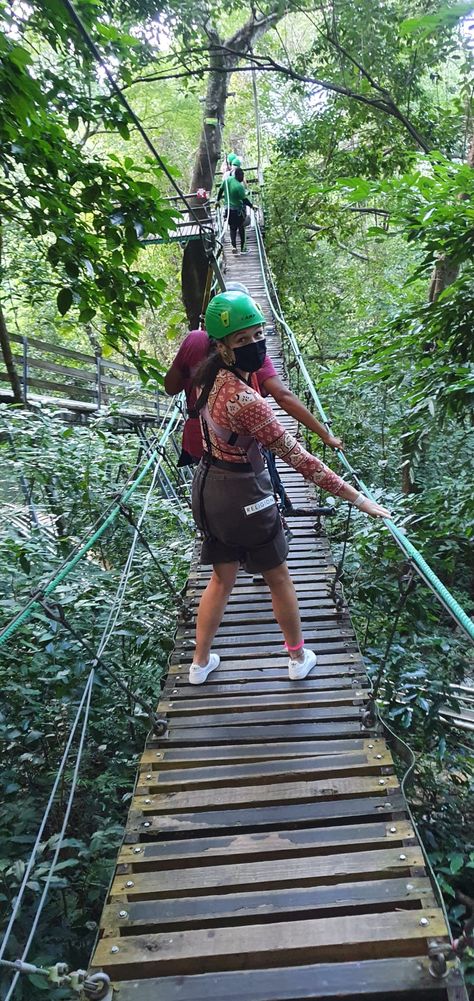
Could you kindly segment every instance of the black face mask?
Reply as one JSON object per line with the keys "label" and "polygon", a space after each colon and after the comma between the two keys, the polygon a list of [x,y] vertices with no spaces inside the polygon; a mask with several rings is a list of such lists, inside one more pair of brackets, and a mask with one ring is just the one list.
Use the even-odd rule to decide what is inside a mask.
{"label": "black face mask", "polygon": [[235,366],[242,371],[251,373],[256,371],[262,367],[266,357],[266,341],[264,338],[258,341],[255,341],[241,347],[234,348],[235,362]]}

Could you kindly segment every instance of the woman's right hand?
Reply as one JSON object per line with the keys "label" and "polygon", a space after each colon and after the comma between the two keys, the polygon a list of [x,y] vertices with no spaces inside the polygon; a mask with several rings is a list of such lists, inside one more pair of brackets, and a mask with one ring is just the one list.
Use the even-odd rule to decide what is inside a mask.
{"label": "woman's right hand", "polygon": [[358,509],[372,517],[391,518],[391,512],[386,508],[367,498],[362,502]]}

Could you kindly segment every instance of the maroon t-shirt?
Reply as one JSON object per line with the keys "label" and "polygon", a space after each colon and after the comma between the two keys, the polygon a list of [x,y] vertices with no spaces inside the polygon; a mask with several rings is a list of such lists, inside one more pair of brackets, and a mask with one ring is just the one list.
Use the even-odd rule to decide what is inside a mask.
{"label": "maroon t-shirt", "polygon": [[[193,330],[188,333],[181,345],[174,360],[173,365],[181,374],[183,380],[188,410],[192,411],[195,407],[197,399],[196,389],[193,385],[193,376],[198,366],[207,355],[209,347],[209,339],[205,330]],[[183,449],[198,460],[203,453],[203,448],[200,423],[199,418],[188,417],[185,423],[183,433]],[[264,365],[254,374],[256,381],[255,387],[263,396],[267,395],[262,387],[266,380],[277,374],[272,361],[267,354]]]}

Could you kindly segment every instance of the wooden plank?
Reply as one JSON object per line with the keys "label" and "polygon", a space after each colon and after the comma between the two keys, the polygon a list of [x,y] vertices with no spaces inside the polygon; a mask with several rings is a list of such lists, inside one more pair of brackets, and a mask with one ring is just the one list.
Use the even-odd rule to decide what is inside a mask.
{"label": "wooden plank", "polygon": [[[27,337],[28,346],[49,353],[61,355],[91,364],[95,364],[95,356],[64,347],[65,346],[50,343],[38,338]],[[22,344],[23,340],[21,336],[9,334],[10,340],[15,343]]]}
{"label": "wooden plank", "polygon": [[260,805],[253,807],[206,810],[185,813],[150,815],[145,819],[142,811],[131,811],[127,823],[127,832],[154,837],[159,833],[168,836],[194,836],[195,832],[230,830],[249,831],[253,829],[297,826],[332,823],[341,820],[360,818],[372,820],[382,815],[390,817],[404,811],[404,800],[397,791],[391,791],[389,796],[379,796],[322,800],[310,802],[282,802],[276,805]]}
{"label": "wooden plank", "polygon": [[[28,370],[34,368],[60,374],[81,381],[92,383],[96,383],[96,371],[86,372],[82,369],[69,366],[64,366],[37,358],[29,353],[28,358]],[[23,362],[22,356],[15,355],[14,360],[21,366]],[[28,373],[28,382],[30,381],[30,377]]]}
{"label": "wooden plank", "polygon": [[[256,889],[237,893],[132,901],[114,900],[105,908],[103,924],[107,935],[128,934],[141,934],[177,928],[214,927],[223,923],[237,925],[294,919],[296,911],[299,917],[312,918],[343,913],[357,915],[397,909],[410,910],[437,907],[430,881],[425,878],[412,878],[408,885],[406,877],[316,886],[297,886],[286,889]],[[407,885],[413,888],[407,892]]]}
{"label": "wooden plank", "polygon": [[235,891],[285,887],[326,885],[346,880],[371,880],[403,875],[409,877],[411,868],[423,870],[423,854],[418,846],[409,846],[401,852],[399,848],[390,849],[368,850],[330,855],[303,857],[290,856],[281,860],[243,862],[238,864],[163,870],[157,873],[150,871],[133,873],[131,880],[128,873],[115,876],[110,889],[110,896],[126,896],[128,900],[140,900],[200,895],[210,891],[226,894]]}
{"label": "wooden plank", "polygon": [[[282,644],[275,641],[273,645],[264,646],[250,645],[245,647],[215,644],[212,648],[220,654],[223,665],[228,669],[229,667],[228,661],[233,661],[232,668],[239,659],[245,661],[243,668],[247,670],[252,661],[256,670],[261,671],[267,666],[274,666],[285,667],[288,676],[288,656],[282,652]],[[347,660],[351,653],[356,653],[356,646],[355,639],[334,637],[333,641],[329,640],[307,643],[316,653],[318,658],[327,655],[331,656],[344,654]],[[177,663],[187,662],[191,663],[192,658],[193,644],[187,649],[176,650],[172,657],[172,662]],[[272,660],[274,664],[265,664],[267,660]]]}
{"label": "wooden plank", "polygon": [[250,785],[220,788],[198,788],[175,792],[156,793],[144,799],[138,796],[133,799],[131,808],[142,812],[145,818],[152,814],[210,809],[214,806],[222,808],[247,805],[251,806],[275,802],[306,801],[313,801],[317,798],[326,800],[331,799],[349,798],[355,795],[369,796],[378,794],[382,786],[388,793],[399,789],[397,776],[389,775],[382,777],[357,775],[353,777],[335,777],[305,781],[294,781],[282,782],[265,785]]}
{"label": "wooden plank", "polygon": [[[210,675],[206,683],[206,690],[213,684],[234,680],[243,681],[247,678],[254,681],[259,677],[266,681],[273,679],[285,679],[286,683],[293,686],[297,682],[290,682],[288,676],[288,656],[282,653],[272,657],[252,658],[246,661],[234,660],[230,657],[222,658],[222,663],[218,670]],[[313,679],[346,675],[360,676],[364,671],[362,660],[359,654],[354,651],[334,652],[328,653],[318,653],[317,668],[304,681],[304,685]],[[178,663],[170,665],[169,676],[173,677],[187,677],[183,667]],[[190,658],[188,652],[181,654]],[[195,692],[199,686],[194,686]]]}
{"label": "wooden plank", "polygon": [[284,801],[288,803],[293,800],[306,801],[339,799],[351,796],[376,796],[382,788],[389,794],[398,789],[398,779],[394,774],[381,777],[369,775],[357,775],[350,778],[342,778],[335,776],[328,779],[316,779],[308,782],[292,781],[267,785],[206,788],[191,789],[181,792],[157,793],[143,800],[136,796],[132,801],[132,809],[140,810],[146,818],[150,814],[195,810],[204,810],[214,807],[230,807],[246,805],[252,806],[262,804]]}
{"label": "wooden plank", "polygon": [[101,368],[110,369],[114,369],[128,373],[133,374],[137,377],[137,369],[132,366],[122,364],[112,360],[106,359],[101,357],[100,362]]}
{"label": "wooden plank", "polygon": [[353,705],[360,702],[370,694],[368,689],[352,688],[326,692],[316,691],[293,691],[271,694],[267,692],[247,696],[243,695],[215,698],[208,697],[195,700],[190,698],[170,696],[161,698],[157,711],[165,713],[172,717],[176,714],[192,715],[202,713],[222,713],[225,709],[232,713],[244,711],[258,713],[265,707],[274,708],[278,710],[283,708],[294,709],[313,706],[322,708],[337,707],[341,705]]}
{"label": "wooden plank", "polygon": [[329,749],[333,755],[349,752],[358,752],[364,749],[366,742],[363,736],[341,740],[331,740],[330,744],[325,740],[290,742],[268,742],[257,744],[250,743],[233,745],[229,742],[222,746],[210,745],[196,743],[192,748],[170,745],[164,746],[161,741],[154,742],[160,750],[153,748],[151,739],[141,759],[142,768],[158,767],[161,769],[174,766],[178,763],[182,766],[188,768],[198,767],[202,762],[211,761],[216,764],[226,761],[257,761],[276,758],[291,758],[299,756],[311,756],[327,755]]}
{"label": "wooden plank", "polygon": [[212,999],[230,1001],[328,1001],[332,999],[347,1001],[358,998],[368,998],[372,1001],[446,1001],[446,991],[458,980],[457,971],[450,970],[446,981],[435,981],[429,972],[429,963],[425,958],[401,958],[345,962],[245,971],[162,977],[151,980],[121,981],[115,984],[121,1001],[208,1001]]}
{"label": "wooden plank", "polygon": [[174,730],[192,725],[199,727],[227,726],[231,737],[230,728],[234,726],[243,726],[247,724],[284,724],[289,725],[306,721],[317,722],[328,720],[334,721],[349,720],[360,721],[361,698],[357,705],[303,708],[289,709],[283,708],[264,710],[257,707],[253,713],[247,709],[243,711],[223,713],[218,712],[198,715],[181,714],[179,704],[168,713],[170,730]]}
{"label": "wooden plank", "polygon": [[140,772],[136,789],[137,794],[146,794],[158,792],[203,787],[209,788],[241,785],[247,783],[284,782],[292,779],[307,780],[321,777],[379,774],[382,766],[393,768],[393,761],[388,750],[384,757],[380,756],[380,760],[376,760],[375,755],[369,759],[366,754],[347,754],[276,760],[237,765],[233,764],[217,765],[187,769],[166,769],[160,772],[152,772],[152,778],[148,779],[149,772],[145,768]]}
{"label": "wooden plank", "polygon": [[352,697],[359,690],[366,696],[368,682],[366,678],[360,676],[355,678],[349,675],[335,678],[318,678],[310,675],[302,682],[285,680],[264,681],[258,680],[224,684],[214,683],[212,685],[192,686],[183,678],[178,681],[172,677],[167,680],[161,698],[187,701],[192,693],[195,705],[202,702],[234,699],[232,704],[238,704],[240,698],[269,696],[281,694],[290,698],[299,695],[312,694],[327,698],[344,694],[351,685]]}
{"label": "wooden plank", "polygon": [[[33,377],[28,377],[28,387],[51,390],[57,393],[68,393],[72,398],[76,393],[91,398],[96,398],[96,392],[85,388],[72,386]],[[0,381],[9,381],[6,374],[0,372]]]}
{"label": "wooden plank", "polygon": [[283,858],[293,854],[315,855],[332,853],[335,848],[387,846],[413,840],[415,836],[410,822],[404,819],[395,822],[377,821],[363,824],[282,830],[261,833],[257,836],[237,834],[228,836],[200,837],[184,841],[165,841],[124,844],[119,852],[117,865],[126,867],[125,872],[169,868],[171,862],[176,866],[183,867],[195,864],[206,865],[226,863],[232,858],[238,861],[276,857]]}
{"label": "wooden plank", "polygon": [[[215,725],[211,726],[197,726],[194,722],[192,726],[176,726],[171,722],[165,738],[167,744],[197,744],[246,743],[252,743],[282,740],[286,742],[290,740],[298,741],[306,739],[320,739],[324,737],[328,740],[343,737],[366,737],[371,732],[361,728],[359,720],[339,722],[287,722],[287,724],[235,725],[230,733],[228,727]],[[329,746],[327,752],[331,752]]]}
{"label": "wooden plank", "polygon": [[[279,633],[281,639],[281,633],[278,625],[275,621],[273,611],[270,604],[263,610],[254,608],[253,603],[245,612],[242,608],[238,615],[227,615],[217,632],[217,636],[235,635],[235,630],[245,628],[246,635],[264,633],[270,634]],[[302,621],[312,623],[320,628],[324,629],[326,624],[331,625],[335,620],[339,624],[344,617],[348,623],[349,619],[345,616],[341,616],[333,603],[326,602],[325,607],[317,608],[312,607],[300,610]],[[177,633],[177,642],[184,638],[194,636],[194,631],[187,623],[186,626],[179,626]]]}
{"label": "wooden plank", "polygon": [[239,928],[219,928],[212,930],[175,931],[172,936],[160,934],[101,939],[94,956],[94,964],[100,966],[114,978],[126,976],[131,977],[146,972],[148,976],[199,973],[211,970],[256,969],[264,963],[268,968],[310,961],[363,960],[378,957],[385,958],[426,954],[426,939],[446,936],[447,932],[441,910],[431,909],[422,911],[359,915],[357,921],[346,915],[330,918],[256,925]]}

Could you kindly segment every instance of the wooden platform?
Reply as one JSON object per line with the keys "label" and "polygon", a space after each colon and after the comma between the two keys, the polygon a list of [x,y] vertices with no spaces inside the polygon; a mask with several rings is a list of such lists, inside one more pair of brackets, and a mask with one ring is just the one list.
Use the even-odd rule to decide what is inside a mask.
{"label": "wooden platform", "polygon": [[[379,732],[365,730],[360,719],[367,695],[364,667],[347,610],[337,613],[329,592],[334,566],[327,538],[315,536],[313,517],[288,520],[293,534],[289,562],[301,605],[306,641],[318,653],[318,665],[305,681],[290,682],[280,632],[274,621],[268,589],[241,571],[214,646],[223,663],[202,687],[189,686],[186,675],[192,658],[193,627],[179,621],[170,671],[159,706],[170,722],[166,738],[149,741],[142,757],[123,844],[103,916],[92,968],[106,970],[113,979],[119,1001],[302,1001],[306,999],[371,999],[375,1001],[461,1001],[467,997],[458,970],[451,967],[446,980],[435,979],[430,972],[429,947],[447,941],[447,930],[424,867],[422,851],[409,821],[387,744]],[[232,261],[232,278],[248,279],[261,304],[265,304],[253,255]],[[195,609],[210,572],[193,561],[187,593]],[[306,486],[293,470],[285,469],[284,482],[293,501],[310,503]],[[277,336],[268,337],[271,352],[278,361]]]}

